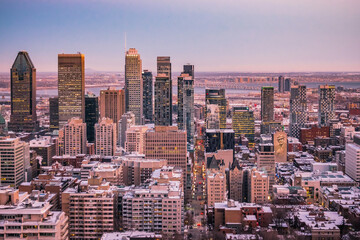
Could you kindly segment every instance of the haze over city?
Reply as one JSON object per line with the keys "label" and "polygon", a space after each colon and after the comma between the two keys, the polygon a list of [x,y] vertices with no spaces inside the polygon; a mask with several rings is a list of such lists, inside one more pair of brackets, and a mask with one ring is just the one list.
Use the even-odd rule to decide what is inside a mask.
{"label": "haze over city", "polygon": [[29,52],[39,72],[57,71],[57,53],[80,52],[86,55],[86,68],[101,71],[124,71],[125,32],[127,36],[127,47],[136,47],[142,55],[144,69],[154,70],[157,55],[172,55],[173,71],[180,71],[183,64],[190,62],[196,65],[198,71],[268,72],[315,71],[360,71],[360,47],[359,43],[360,33],[360,2],[356,0],[343,1],[313,0],[291,1],[287,0],[221,1],[192,1],[188,0],[178,1],[153,0],[119,1],[112,0],[98,1],[70,0],[60,1],[32,0],[34,1],[2,0],[0,4],[0,72],[8,72],[17,51],[24,50]]}

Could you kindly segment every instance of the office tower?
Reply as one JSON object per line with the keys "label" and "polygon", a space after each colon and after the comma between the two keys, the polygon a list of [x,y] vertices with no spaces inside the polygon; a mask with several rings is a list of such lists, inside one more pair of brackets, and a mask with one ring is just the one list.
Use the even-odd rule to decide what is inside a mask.
{"label": "office tower", "polygon": [[59,112],[58,97],[51,97],[53,98],[49,98],[49,106],[50,124],[50,130],[58,130],[59,128]]}
{"label": "office tower", "polygon": [[114,156],[114,155],[116,151],[117,138],[116,125],[111,118],[103,118],[96,124],[95,125],[95,137],[96,135],[95,142],[95,151],[97,155],[104,156]]}
{"label": "office tower", "polygon": [[253,203],[262,204],[267,203],[270,199],[269,188],[270,180],[269,182],[269,177],[266,172],[262,171],[258,171],[255,167],[254,169],[252,169],[249,178],[250,176],[250,194],[251,192],[250,198],[250,202]]}
{"label": "office tower", "polygon": [[170,78],[164,73],[162,73],[155,77],[155,102],[154,106],[155,110],[154,111],[155,125],[158,126],[171,126],[172,124],[172,98],[171,83]]}
{"label": "office tower", "polygon": [[[158,56],[157,59],[157,75],[162,74],[162,73],[166,75],[170,79],[170,83],[172,83],[172,77],[171,66],[170,57],[168,56]],[[172,87],[172,84],[171,85]]]}
{"label": "office tower", "polygon": [[[1,185],[9,185],[12,187],[18,187],[25,179],[25,158],[29,158],[29,156],[25,156],[26,154],[25,149],[25,145],[28,143],[23,142],[18,138],[0,137],[0,156],[1,166],[0,164],[1,170],[1,182],[0,180]],[[29,154],[29,152],[26,153]]]}
{"label": "office tower", "polygon": [[318,119],[318,123],[320,127],[325,126],[329,126],[330,120],[334,119],[335,117],[335,108],[334,104],[335,96],[335,86],[333,85],[320,85],[319,88],[319,98]]}
{"label": "office tower", "polygon": [[346,144],[345,161],[345,173],[349,176],[354,180],[358,182],[360,182],[360,144],[356,143],[360,141],[360,135],[356,135],[354,139],[355,139],[354,143],[350,143]]}
{"label": "office tower", "polygon": [[[83,120],[79,118],[73,118],[68,120],[68,122],[63,128],[63,134],[64,154],[66,155],[75,156],[79,154],[86,154],[86,123],[83,123]],[[60,133],[59,136],[60,138]]]}
{"label": "office tower", "polygon": [[183,72],[181,73],[188,74],[189,74],[190,77],[192,77],[193,81],[195,77],[194,72],[194,65],[187,64],[183,66]]}
{"label": "office tower", "polygon": [[261,118],[262,122],[270,122],[274,120],[274,88],[272,87],[262,87],[261,90]]}
{"label": "office tower", "polygon": [[260,143],[257,149],[256,150],[255,157],[256,155],[257,166],[259,171],[265,171],[269,178],[269,185],[268,192],[272,194],[272,187],[275,183],[275,163],[274,146],[272,142],[272,138],[270,137],[269,137],[269,142],[264,143]]}
{"label": "office tower", "polygon": [[253,146],[255,134],[255,120],[254,116],[253,111],[250,110],[249,107],[233,107],[232,123],[232,127],[235,133],[235,139],[239,139],[242,137],[240,136],[245,136]]}
{"label": "office tower", "polygon": [[126,136],[125,151],[129,153],[133,153],[144,154],[145,140],[145,134],[149,127],[145,126],[141,125],[142,126],[134,125],[136,126],[132,126],[126,130]]}
{"label": "office tower", "polygon": [[37,121],[36,108],[36,70],[27,52],[23,51],[20,51],[17,56],[13,64],[10,72],[11,76],[11,112],[10,121],[8,124],[8,128],[10,131],[21,132],[19,131],[33,132],[37,130],[38,125]]}
{"label": "office tower", "polygon": [[300,129],[305,127],[305,125],[307,122],[307,105],[306,86],[304,85],[296,85],[291,88],[290,97],[290,135],[299,139],[300,139]]}
{"label": "office tower", "polygon": [[143,84],[143,114],[146,121],[151,123],[152,122],[153,122],[153,78],[152,72],[148,71],[149,70],[144,70],[142,74]]}
{"label": "office tower", "polygon": [[206,170],[207,203],[209,207],[213,207],[216,203],[223,202],[226,198],[226,184],[225,165],[223,160],[218,160],[213,156],[208,158],[207,159]]}
{"label": "office tower", "polygon": [[121,147],[125,148],[126,136],[126,130],[130,127],[134,125],[135,125],[135,116],[132,112],[128,112],[124,114],[123,114],[119,122],[118,123],[118,143]]}
{"label": "office tower", "polygon": [[[156,126],[154,130],[148,130],[145,135],[145,154],[146,158],[155,159],[166,159],[169,166],[174,166],[181,167],[184,173],[186,173],[186,169],[187,163],[187,139],[186,132],[178,129],[176,126]],[[184,174],[184,179],[185,177],[186,174]]]}
{"label": "office tower", "polygon": [[207,128],[215,128],[213,127],[211,121],[210,116],[214,115],[218,116],[219,128],[224,129],[226,128],[226,112],[227,102],[225,96],[225,89],[221,89],[217,90],[213,89],[206,89],[206,92],[205,101],[206,102],[205,106],[206,124]]}
{"label": "office tower", "polygon": [[187,141],[192,144],[194,143],[195,124],[194,123],[194,81],[193,77],[189,76],[189,74],[182,73],[178,78],[178,118],[177,120],[179,129],[186,130],[187,132]]}
{"label": "office tower", "polygon": [[64,212],[51,210],[52,205],[49,198],[53,196],[45,192],[35,191],[31,194],[22,192],[20,194],[18,189],[11,188],[8,186],[4,186],[0,188],[0,219],[1,223],[0,234],[2,239],[48,239],[65,240],[69,239],[68,224],[68,218]]}
{"label": "office tower", "polygon": [[278,79],[278,92],[280,93],[284,93],[285,89],[285,80],[283,76],[279,76]]}
{"label": "office tower", "polygon": [[[70,239],[100,239],[104,232],[114,232],[116,225],[116,219],[117,205],[116,196],[108,184],[101,184],[102,179],[90,179],[88,181],[82,182],[82,185],[75,188],[67,188],[62,194],[62,209],[69,218],[69,227]],[[88,186],[91,182],[92,186]]]}
{"label": "office tower", "polygon": [[284,90],[285,92],[289,92],[291,88],[291,78],[286,78],[285,81],[284,86]]}
{"label": "office tower", "polygon": [[99,118],[99,110],[98,97],[93,94],[89,94],[85,95],[85,121],[87,128],[87,139],[89,143],[94,143],[95,139],[95,134],[94,127],[97,122],[98,122]]}
{"label": "office tower", "polygon": [[52,142],[52,141],[51,137],[47,136],[42,136],[31,140],[29,143],[30,145],[30,150],[34,150],[37,154],[37,156],[41,156],[42,158],[41,162],[41,166],[51,166],[52,164],[52,157],[56,155],[56,144]]}
{"label": "office tower", "polygon": [[112,119],[114,123],[118,123],[121,117],[125,112],[125,91],[123,90],[118,90],[112,87],[110,87],[106,90],[101,90],[100,93],[100,118],[108,118]]}
{"label": "office tower", "polygon": [[235,136],[234,130],[230,129],[207,129],[206,132],[206,137],[205,146],[206,152],[215,152],[220,149],[225,150],[225,149],[229,149],[234,150],[235,140],[234,136]]}
{"label": "office tower", "polygon": [[76,117],[80,118],[85,121],[85,64],[84,55],[80,53],[76,54],[58,54],[58,98],[59,104],[59,128],[62,128],[71,118]]}
{"label": "office tower", "polygon": [[135,121],[137,125],[143,125],[143,90],[142,67],[142,61],[138,52],[135,48],[131,48],[126,52],[125,61],[125,111],[134,113],[136,121]]}

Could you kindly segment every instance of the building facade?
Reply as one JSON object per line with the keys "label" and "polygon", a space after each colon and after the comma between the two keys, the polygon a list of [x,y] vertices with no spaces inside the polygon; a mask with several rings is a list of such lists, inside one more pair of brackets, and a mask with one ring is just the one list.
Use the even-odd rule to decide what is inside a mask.
{"label": "building facade", "polygon": [[318,119],[318,123],[320,127],[325,126],[329,126],[330,124],[330,120],[334,119],[335,117],[335,107],[334,103],[335,99],[335,86],[333,85],[320,85],[319,88],[319,100]]}
{"label": "building facade", "polygon": [[117,136],[116,125],[113,121],[112,119],[103,117],[96,125],[95,123],[95,132],[96,138],[95,145],[95,152],[97,155],[104,156],[114,156],[115,152],[116,152]]}
{"label": "building facade", "polygon": [[64,150],[63,150],[65,155],[75,156],[78,154],[86,154],[86,141],[87,143],[86,134],[86,123],[83,123],[82,119],[78,118],[73,118],[67,121],[69,122],[63,127],[63,142]]}
{"label": "building facade", "polygon": [[262,87],[261,90],[261,118],[262,122],[269,122],[274,121],[274,88],[272,87]]}
{"label": "building facade", "polygon": [[95,139],[95,134],[94,127],[97,122],[98,122],[99,118],[99,110],[98,97],[92,94],[89,94],[85,95],[85,121],[87,129],[87,139],[89,143],[94,143]]}
{"label": "building facade", "polygon": [[[193,144],[194,142],[195,125],[194,122],[194,81],[193,77],[188,74],[182,73],[178,78],[178,118],[177,120],[179,129],[186,130],[187,132],[187,141]],[[188,70],[193,74],[193,69],[192,71]],[[186,65],[185,64],[184,69]]]}
{"label": "building facade", "polygon": [[10,72],[11,80],[11,112],[10,121],[8,124],[8,130],[18,132],[22,131],[31,132],[36,131],[38,127],[36,111],[36,70],[27,52],[21,50],[18,54],[13,64]]}
{"label": "building facade", "polygon": [[305,127],[305,125],[307,122],[307,105],[306,86],[304,85],[297,85],[291,88],[290,97],[290,135],[293,137],[300,138],[300,129]]}
{"label": "building facade", "polygon": [[148,71],[149,70],[145,70],[142,72],[143,84],[143,112],[146,122],[153,122],[153,77],[152,72]]}
{"label": "building facade", "polygon": [[209,119],[210,115],[216,114],[218,116],[219,126],[220,129],[225,129],[226,127],[226,112],[227,102],[225,96],[225,89],[217,89],[219,90],[211,89],[206,89],[205,96],[205,106],[206,124],[207,128],[213,128],[215,127],[211,127],[211,119]]}
{"label": "building facade", "polygon": [[155,79],[155,108],[154,112],[155,124],[157,126],[171,126],[172,124],[172,90],[171,79],[164,73],[160,73]]}
{"label": "building facade", "polygon": [[49,110],[50,126],[50,130],[58,130],[59,128],[59,112],[58,97],[51,97],[53,98],[49,98]]}
{"label": "building facade", "polygon": [[106,90],[101,90],[100,93],[100,118],[108,118],[112,119],[114,123],[117,123],[125,112],[125,91],[123,90],[118,90],[114,88],[110,87]]}
{"label": "building facade", "polygon": [[242,137],[240,136],[244,136],[250,141],[248,142],[254,144],[255,132],[255,120],[254,116],[253,111],[250,110],[249,107],[233,107],[232,122],[232,127],[235,133],[235,138],[238,139]]}
{"label": "building facade", "polygon": [[125,61],[125,112],[132,112],[135,116],[135,121],[137,125],[141,125],[143,122],[143,90],[142,67],[142,61],[138,52],[135,48],[131,48],[126,52]]}

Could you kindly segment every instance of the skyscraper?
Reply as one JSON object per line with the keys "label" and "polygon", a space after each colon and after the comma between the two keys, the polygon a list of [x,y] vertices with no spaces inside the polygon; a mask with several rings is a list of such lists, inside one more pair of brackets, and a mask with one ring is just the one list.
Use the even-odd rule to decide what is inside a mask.
{"label": "skyscraper", "polygon": [[118,144],[122,147],[124,148],[125,147],[126,137],[126,133],[127,129],[134,125],[135,125],[135,116],[132,112],[128,112],[124,114],[123,115],[118,123]]}
{"label": "skyscraper", "polygon": [[[165,74],[166,77],[168,77],[169,85],[169,93],[170,99],[169,97],[170,103],[169,101],[170,107],[170,119],[172,119],[172,75],[170,57],[168,56],[158,56],[157,59],[157,76],[159,76],[161,74]],[[172,122],[169,124],[172,125]]]}
{"label": "skyscraper", "polygon": [[[179,129],[186,130],[187,132],[187,140],[190,144],[194,142],[194,134],[195,130],[194,119],[194,81],[193,77],[189,76],[189,74],[183,73],[178,78],[178,125]],[[185,65],[184,70],[185,72]]]}
{"label": "skyscraper", "polygon": [[334,119],[335,117],[335,110],[334,106],[335,94],[335,86],[333,85],[320,85],[319,88],[319,100],[318,119],[318,123],[320,127],[325,126],[329,126],[330,120]]}
{"label": "skyscraper", "polygon": [[270,194],[272,192],[272,188],[275,183],[275,160],[274,145],[272,142],[272,138],[266,135],[261,137],[261,141],[257,149],[256,150],[256,158],[258,170],[261,170],[262,172],[264,169],[269,177],[269,190]]}
{"label": "skyscraper", "polygon": [[190,78],[191,76],[193,80],[195,78],[194,71],[194,65],[187,64],[183,66],[183,73],[185,74],[189,74]]}
{"label": "skyscraper", "polygon": [[[71,118],[73,119],[69,119],[67,124],[62,128],[63,134],[64,154],[66,155],[75,156],[78,154],[86,154],[86,123],[83,123],[82,119],[78,118]],[[59,136],[60,138],[60,133]]]}
{"label": "skyscraper", "polygon": [[143,82],[143,113],[144,117],[147,122],[153,122],[153,92],[153,77],[152,72],[148,71],[149,70],[144,70],[142,74]]}
{"label": "skyscraper", "polygon": [[291,88],[290,97],[290,135],[299,139],[300,139],[300,129],[305,127],[305,124],[307,120],[307,107],[306,86],[304,85],[296,85]]}
{"label": "skyscraper", "polygon": [[49,98],[49,106],[50,124],[50,130],[58,130],[59,128],[59,112],[58,97],[51,97],[53,98]]}
{"label": "skyscraper", "polygon": [[114,123],[117,123],[125,112],[125,91],[123,90],[118,90],[114,88],[110,87],[106,90],[101,90],[100,93],[100,117],[101,119],[106,117],[112,119]]}
{"label": "skyscraper", "polygon": [[278,79],[278,92],[280,93],[284,93],[285,89],[285,80],[283,76],[279,76]]}
{"label": "skyscraper", "polygon": [[249,143],[254,143],[255,131],[255,119],[253,113],[254,112],[249,109],[249,107],[242,106],[244,107],[239,106],[241,107],[233,107],[232,123],[232,127],[235,133],[235,138],[238,139],[242,136],[244,136],[249,139]]}
{"label": "skyscraper", "polygon": [[284,86],[284,90],[285,92],[289,92],[291,88],[291,78],[286,78],[285,81]]}
{"label": "skyscraper", "polygon": [[143,90],[142,67],[142,61],[138,52],[135,48],[131,48],[126,52],[125,61],[125,110],[126,112],[130,111],[130,112],[134,113],[137,125],[141,125],[143,122]]}
{"label": "skyscraper", "polygon": [[206,124],[207,128],[213,128],[208,126],[212,125],[213,124],[209,124],[210,120],[210,118],[209,120],[210,115],[217,114],[219,120],[219,124],[218,124],[220,129],[225,129],[226,127],[226,110],[227,102],[225,96],[225,89],[217,89],[219,90],[211,89],[206,89],[206,94],[205,99],[206,103],[205,106]]}
{"label": "skyscraper", "polygon": [[104,156],[114,156],[114,155],[116,151],[117,135],[116,130],[116,125],[113,121],[112,119],[103,117],[95,126],[96,139],[95,150],[97,155]]}
{"label": "skyscraper", "polygon": [[60,128],[66,124],[68,120],[74,117],[80,117],[84,122],[85,118],[85,68],[84,55],[80,53],[76,54],[58,54],[58,88],[59,110],[59,126]]}
{"label": "skyscraper", "polygon": [[269,122],[274,121],[274,88],[272,87],[262,87],[261,90],[261,118],[262,122]]}
{"label": "skyscraper", "polygon": [[97,97],[93,94],[89,94],[85,95],[85,121],[87,129],[87,138],[88,142],[93,143],[94,143],[95,139],[95,134],[94,127],[97,122],[98,122],[99,118],[99,110],[98,97]]}
{"label": "skyscraper", "polygon": [[172,125],[172,106],[171,83],[170,78],[164,73],[160,73],[155,79],[155,125],[160,126],[168,126]]}
{"label": "skyscraper", "polygon": [[17,132],[20,131],[32,132],[37,130],[36,100],[36,70],[30,58],[28,53],[25,51],[20,51],[17,56],[14,62],[10,72],[11,76],[11,112],[10,121],[8,124],[8,130]]}

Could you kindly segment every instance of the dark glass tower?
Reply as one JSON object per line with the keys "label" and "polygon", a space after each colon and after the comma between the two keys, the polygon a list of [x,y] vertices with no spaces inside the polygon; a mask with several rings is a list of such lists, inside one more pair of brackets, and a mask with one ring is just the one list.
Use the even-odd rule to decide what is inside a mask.
{"label": "dark glass tower", "polygon": [[160,126],[168,126],[172,125],[172,109],[171,98],[172,100],[171,91],[171,83],[169,77],[162,73],[157,76],[155,82],[155,125]]}
{"label": "dark glass tower", "polygon": [[[187,132],[187,140],[189,143],[193,143],[194,137],[195,128],[194,123],[194,81],[193,76],[191,76],[187,73],[182,73],[178,78],[178,119],[177,119],[179,129],[186,130]],[[193,73],[193,65],[192,67],[192,75]],[[185,72],[185,65],[184,70]]]}
{"label": "dark glass tower", "polygon": [[160,76],[161,74],[165,74],[165,75],[168,79],[167,81],[169,82],[168,87],[170,88],[166,91],[169,91],[169,99],[168,97],[170,109],[169,110],[170,121],[170,125],[172,125],[172,79],[171,66],[170,57],[168,56],[158,56],[157,59],[157,76]]}
{"label": "dark glass tower", "polygon": [[209,105],[217,105],[217,109],[219,116],[218,115],[219,121],[219,128],[221,129],[225,129],[226,127],[226,110],[227,102],[225,96],[225,89],[217,89],[219,90],[211,89],[206,89],[206,93],[205,100],[206,102],[205,107],[205,111],[207,126],[211,125],[212,124],[208,124],[209,119],[208,118],[209,112],[208,114],[209,108],[210,110]]}
{"label": "dark glass tower", "polygon": [[285,89],[285,80],[283,76],[279,76],[278,79],[278,92],[280,93],[284,93]]}
{"label": "dark glass tower", "polygon": [[88,142],[93,143],[95,140],[95,134],[94,125],[98,122],[99,116],[99,112],[98,97],[92,94],[87,94],[89,95],[85,95],[85,121],[87,129],[87,138]]}
{"label": "dark glass tower", "polygon": [[36,100],[36,70],[27,52],[25,51],[20,51],[17,56],[12,67],[10,72],[11,76],[11,112],[10,121],[7,128],[11,131],[19,132],[20,131],[32,132],[37,130]]}
{"label": "dark glass tower", "polygon": [[153,89],[153,77],[152,72],[148,71],[149,70],[144,70],[142,74],[143,82],[143,113],[144,117],[147,122],[153,122],[153,103],[152,99],[153,95],[152,93]]}
{"label": "dark glass tower", "polygon": [[58,130],[59,128],[59,114],[58,109],[59,111],[58,104],[58,97],[52,97],[54,98],[49,98],[49,105],[50,111],[49,109],[50,117],[50,130]]}
{"label": "dark glass tower", "polygon": [[186,64],[188,65],[184,65],[183,68],[183,73],[188,74],[192,77],[193,80],[194,78],[194,65]]}
{"label": "dark glass tower", "polygon": [[255,131],[255,119],[253,113],[254,112],[248,109],[250,108],[245,106],[242,106],[238,107],[233,107],[232,125],[235,133],[235,138],[239,138],[244,135],[248,139],[250,143],[254,143]]}
{"label": "dark glass tower", "polygon": [[274,88],[272,87],[262,87],[261,90],[261,118],[262,122],[270,122],[274,120]]}

